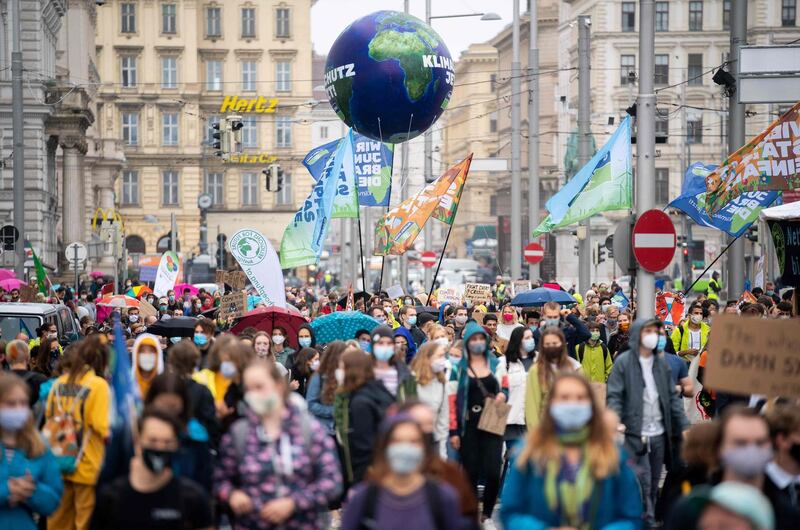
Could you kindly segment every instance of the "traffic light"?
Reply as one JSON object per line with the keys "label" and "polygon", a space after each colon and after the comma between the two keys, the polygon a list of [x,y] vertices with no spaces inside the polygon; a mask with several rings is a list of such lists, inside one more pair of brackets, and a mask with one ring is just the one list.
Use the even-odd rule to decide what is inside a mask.
{"label": "traffic light", "polygon": [[266,191],[277,192],[282,190],[284,179],[284,172],[281,166],[277,164],[271,164],[268,168],[263,170],[262,172],[266,177]]}
{"label": "traffic light", "polygon": [[220,157],[224,155],[223,142],[223,138],[226,134],[226,131],[221,122],[217,122],[212,124],[212,129],[213,129],[211,146],[215,151],[215,156],[220,156]]}
{"label": "traffic light", "polygon": [[593,250],[593,264],[596,266],[605,261],[605,250],[604,246],[599,242],[595,242]]}
{"label": "traffic light", "polygon": [[241,116],[237,115],[227,116],[226,119],[231,136],[232,135],[230,148],[230,153],[241,154],[242,152],[242,131],[244,124]]}

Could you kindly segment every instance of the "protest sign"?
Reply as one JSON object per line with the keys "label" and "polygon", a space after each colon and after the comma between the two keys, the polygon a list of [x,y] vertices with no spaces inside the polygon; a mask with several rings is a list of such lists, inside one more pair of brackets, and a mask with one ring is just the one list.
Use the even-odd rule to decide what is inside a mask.
{"label": "protest sign", "polygon": [[444,303],[455,304],[457,305],[461,303],[461,296],[457,288],[447,287],[449,288],[439,288],[437,295],[437,299],[440,305]]}
{"label": "protest sign", "polygon": [[148,316],[157,316],[158,312],[156,308],[144,299],[140,300],[139,310],[142,320]]}
{"label": "protest sign", "polygon": [[746,395],[761,394],[773,397],[800,397],[800,328],[794,320],[764,319],[725,314],[715,316],[709,339],[704,384],[714,390]]}
{"label": "protest sign", "polygon": [[466,283],[464,289],[464,299],[475,304],[486,302],[491,299],[491,285],[479,283]]}
{"label": "protest sign", "polygon": [[218,286],[220,290],[224,291],[225,275],[226,271],[217,269],[215,272],[215,282]]}
{"label": "protest sign", "polygon": [[153,292],[157,297],[166,296],[168,291],[174,288],[176,282],[179,274],[180,262],[178,255],[172,251],[167,251],[162,254],[156,274]]}
{"label": "protest sign", "polygon": [[237,318],[243,315],[247,308],[247,294],[243,291],[238,291],[222,296],[219,308],[219,318]]}
{"label": "protest sign", "polygon": [[783,220],[769,220],[768,224],[774,245],[778,264],[778,269],[781,275],[781,280],[785,285],[796,286],[800,285],[800,224],[797,220],[785,219]]}
{"label": "protest sign", "polygon": [[242,271],[230,271],[225,273],[224,278],[224,283],[228,284],[234,290],[240,290],[244,289],[247,282],[247,278],[246,274]]}
{"label": "protest sign", "polygon": [[504,354],[508,344],[508,340],[498,336],[494,336],[496,337],[491,341],[491,347],[500,354]]}
{"label": "protest sign", "polygon": [[404,296],[404,292],[401,286],[396,284],[388,288],[386,292],[389,298],[393,299],[400,298]]}
{"label": "protest sign", "polygon": [[662,292],[660,291],[656,293],[656,306],[655,308],[656,316],[666,324],[676,326],[680,323],[683,318],[685,304],[685,300],[682,292],[675,293],[669,292]]}
{"label": "protest sign", "polygon": [[511,286],[511,296],[513,297],[523,292],[531,290],[532,288],[531,282],[528,280],[515,280]]}
{"label": "protest sign", "polygon": [[737,302],[737,309],[741,309],[745,304],[757,303],[757,299],[749,290],[745,290],[739,298]]}

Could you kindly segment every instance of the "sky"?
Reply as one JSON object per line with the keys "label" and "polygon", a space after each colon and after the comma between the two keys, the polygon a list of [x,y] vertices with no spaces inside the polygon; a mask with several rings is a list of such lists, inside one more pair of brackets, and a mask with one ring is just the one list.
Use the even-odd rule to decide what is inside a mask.
{"label": "sky", "polygon": [[[462,51],[466,50],[471,43],[485,42],[501,31],[507,25],[512,23],[512,0],[432,0],[431,16],[491,12],[498,14],[503,19],[498,21],[481,21],[479,17],[455,19],[433,19],[432,26],[445,42],[453,59],[457,59]],[[318,54],[326,54],[335,40],[344,28],[356,19],[375,11],[384,10],[403,11],[403,0],[318,0],[311,10],[311,26],[313,47]],[[424,20],[425,14],[425,0],[410,0],[410,14]],[[525,5],[524,1],[519,3]]]}

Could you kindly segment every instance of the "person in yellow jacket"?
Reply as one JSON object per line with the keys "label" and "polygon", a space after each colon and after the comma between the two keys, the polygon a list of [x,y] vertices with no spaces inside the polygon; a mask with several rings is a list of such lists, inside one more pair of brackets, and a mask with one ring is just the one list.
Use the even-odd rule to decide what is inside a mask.
{"label": "person in yellow jacket", "polygon": [[671,337],[675,352],[687,362],[690,362],[705,348],[710,330],[710,326],[703,321],[703,312],[701,303],[694,302],[690,305],[687,319],[673,330]]}
{"label": "person in yellow jacket", "polygon": [[722,289],[721,285],[719,281],[719,276],[720,276],[718,271],[714,271],[712,274],[712,277],[708,284],[708,287],[706,292],[708,300],[719,300],[719,293]]}
{"label": "person in yellow jacket", "polygon": [[48,518],[47,528],[51,530],[84,530],[88,528],[95,503],[95,488],[105,456],[106,441],[110,434],[110,387],[102,376],[105,372],[109,353],[106,335],[96,334],[86,338],[75,346],[76,350],[67,371],[56,380],[48,396],[45,412],[46,422],[59,414],[69,414],[81,428],[80,442],[83,448],[73,473],[64,473],[64,489],[59,508]]}
{"label": "person in yellow jacket", "polygon": [[527,377],[524,409],[525,413],[525,422],[529,432],[538,426],[545,405],[556,373],[564,371],[569,372],[582,372],[581,364],[567,354],[567,343],[563,331],[557,327],[547,327],[541,332],[539,350],[536,361],[533,366],[529,369]]}
{"label": "person in yellow jacket", "polygon": [[600,332],[601,324],[595,321],[587,323],[590,334],[590,339],[576,346],[576,354],[577,360],[581,365],[585,376],[592,382],[605,383],[611,373],[613,366],[612,356],[607,347],[600,338]]}

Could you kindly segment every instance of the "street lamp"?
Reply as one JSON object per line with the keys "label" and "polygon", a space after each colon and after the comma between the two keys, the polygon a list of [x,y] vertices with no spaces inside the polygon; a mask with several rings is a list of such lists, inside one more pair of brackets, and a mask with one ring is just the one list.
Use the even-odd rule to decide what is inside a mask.
{"label": "street lamp", "polygon": [[429,17],[431,20],[436,19],[459,18],[472,17],[481,17],[480,20],[483,21],[497,21],[502,19],[497,13],[491,12],[486,13],[479,13],[465,14],[447,15],[431,16]]}

